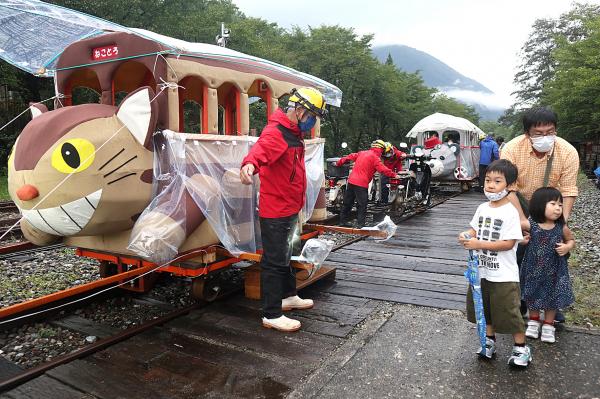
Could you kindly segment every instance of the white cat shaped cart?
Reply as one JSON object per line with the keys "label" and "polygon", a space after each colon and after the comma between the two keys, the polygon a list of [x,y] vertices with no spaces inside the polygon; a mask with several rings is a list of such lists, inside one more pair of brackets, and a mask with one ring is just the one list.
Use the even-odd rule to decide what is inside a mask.
{"label": "white cat shaped cart", "polygon": [[[450,115],[439,113],[435,113],[420,120],[410,131],[406,136],[407,138],[416,139],[416,144],[411,147],[411,154],[418,148],[422,149],[425,154],[435,158],[429,162],[432,173],[432,180],[441,183],[460,183],[462,191],[469,191],[472,182],[478,178],[480,153],[479,136],[484,132],[468,120]],[[432,137],[436,132],[442,143],[436,145],[432,148],[426,148],[426,141]]]}

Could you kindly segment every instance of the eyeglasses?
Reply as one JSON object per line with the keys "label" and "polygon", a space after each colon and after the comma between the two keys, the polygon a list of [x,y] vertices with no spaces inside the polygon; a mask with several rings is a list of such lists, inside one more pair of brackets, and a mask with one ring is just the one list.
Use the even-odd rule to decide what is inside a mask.
{"label": "eyeglasses", "polygon": [[531,132],[530,135],[531,138],[536,138],[548,136],[553,136],[557,133],[555,129],[554,129],[543,132]]}

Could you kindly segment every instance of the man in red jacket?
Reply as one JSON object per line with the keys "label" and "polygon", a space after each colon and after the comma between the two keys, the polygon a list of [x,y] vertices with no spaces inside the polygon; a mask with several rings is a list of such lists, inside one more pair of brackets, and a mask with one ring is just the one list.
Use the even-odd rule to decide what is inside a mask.
{"label": "man in red jacket", "polygon": [[[391,151],[384,152],[383,157],[383,162],[386,167],[395,172],[402,171],[404,161],[407,156],[407,154],[401,151],[390,143],[386,141],[386,145],[391,146]],[[381,185],[381,201],[384,205],[388,204],[389,196],[389,176],[382,175],[380,179]]]}
{"label": "man in red jacket", "polygon": [[384,151],[391,151],[391,146],[382,140],[376,140],[371,145],[371,149],[355,153],[353,153],[340,159],[335,165],[340,166],[349,161],[354,161],[355,163],[348,180],[348,184],[343,201],[343,207],[340,216],[340,225],[347,223],[347,219],[356,198],[357,206],[357,227],[360,228],[364,227],[365,223],[368,198],[368,186],[376,171],[377,171],[389,177],[396,177],[395,173],[383,164],[381,158]]}
{"label": "man in red jacket", "polygon": [[440,145],[443,144],[439,137],[439,135],[437,132],[433,132],[429,138],[424,142],[425,148],[426,149],[433,149],[436,145]]}
{"label": "man in red jacket", "polygon": [[297,331],[301,326],[300,321],[288,318],[282,314],[282,310],[305,309],[313,307],[313,300],[298,298],[294,272],[290,266],[293,236],[298,222],[298,214],[304,205],[306,186],[303,133],[311,130],[316,122],[317,118],[322,118],[325,112],[325,100],[318,90],[311,88],[301,88],[292,92],[286,111],[279,109],[271,115],[259,138],[243,161],[240,171],[240,178],[243,184],[252,184],[252,176],[258,172],[260,180],[259,212],[263,253],[261,263],[261,283],[262,319],[263,326],[286,332]]}

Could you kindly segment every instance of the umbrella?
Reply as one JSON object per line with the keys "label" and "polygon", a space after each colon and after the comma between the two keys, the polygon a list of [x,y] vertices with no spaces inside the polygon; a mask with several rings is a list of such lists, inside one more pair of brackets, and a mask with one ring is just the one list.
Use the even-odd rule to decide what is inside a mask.
{"label": "umbrella", "polygon": [[417,137],[418,134],[428,131],[436,131],[440,133],[447,130],[453,130],[469,132],[476,132],[477,134],[484,133],[481,129],[467,119],[446,114],[440,113],[435,113],[420,120],[409,132],[406,136],[412,138]]}
{"label": "umbrella", "polygon": [[[473,297],[477,328],[480,342],[483,349],[485,349],[486,343],[486,323],[484,311],[479,274],[479,266],[478,257],[474,250],[469,250],[467,269],[464,274],[470,285]],[[471,237],[465,234],[465,238],[469,239]]]}

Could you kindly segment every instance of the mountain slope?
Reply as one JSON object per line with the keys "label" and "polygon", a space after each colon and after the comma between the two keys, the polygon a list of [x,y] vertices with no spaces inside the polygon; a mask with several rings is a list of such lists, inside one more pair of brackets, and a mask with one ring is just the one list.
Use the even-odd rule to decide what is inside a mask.
{"label": "mountain slope", "polygon": [[434,57],[422,51],[403,45],[389,45],[376,47],[372,48],[373,53],[380,62],[385,62],[389,53],[397,67],[407,72],[414,72],[419,71],[426,85],[437,88],[443,91],[450,90],[466,90],[492,94],[493,92],[480,83],[461,74],[446,64]]}

